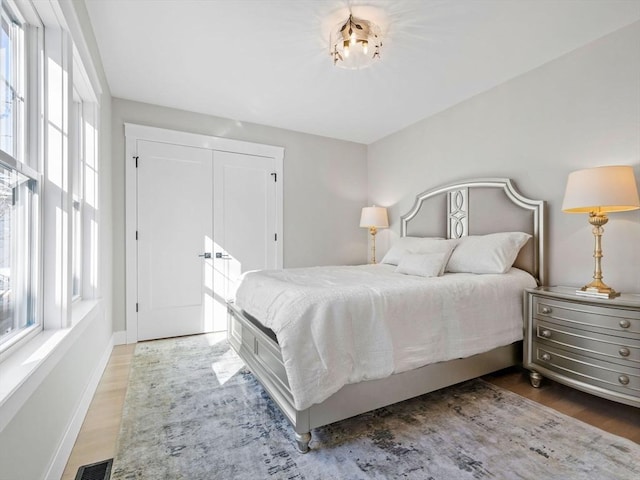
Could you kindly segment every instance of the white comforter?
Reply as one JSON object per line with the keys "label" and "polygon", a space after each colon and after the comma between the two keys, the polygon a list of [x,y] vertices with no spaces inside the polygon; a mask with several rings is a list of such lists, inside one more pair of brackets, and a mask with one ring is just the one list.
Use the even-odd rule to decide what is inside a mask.
{"label": "white comforter", "polygon": [[302,410],[327,398],[346,384],[380,378],[436,362],[469,356],[523,339],[522,298],[524,288],[535,287],[535,279],[525,272],[514,268],[502,275],[446,274],[440,277],[428,278],[395,273],[392,265],[364,265],[345,267],[318,267],[252,272],[246,273],[236,293],[236,305],[274,331],[278,339],[296,408]]}

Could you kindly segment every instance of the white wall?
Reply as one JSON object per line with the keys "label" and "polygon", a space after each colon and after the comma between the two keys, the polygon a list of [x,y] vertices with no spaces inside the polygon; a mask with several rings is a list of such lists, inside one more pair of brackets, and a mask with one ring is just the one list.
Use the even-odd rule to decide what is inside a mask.
{"label": "white wall", "polygon": [[365,145],[200,114],[121,99],[113,98],[112,107],[113,154],[114,272],[114,331],[124,330],[125,235],[124,158],[124,122],[133,123],[284,147],[284,267],[337,264],[357,264],[366,262],[366,230],[358,227],[360,211],[367,201],[367,174],[366,157],[367,149]]}
{"label": "white wall", "polygon": [[64,352],[40,366],[48,370],[47,374],[0,434],[0,480],[16,480],[59,479],[75,439],[86,409],[93,394],[88,388],[95,388],[106,354],[110,349],[111,327],[101,307],[87,319],[80,335],[74,335],[69,345],[58,345]]}
{"label": "white wall", "polygon": [[[417,193],[446,182],[477,177],[511,177],[525,196],[548,201],[548,249],[550,284],[580,286],[590,281],[593,273],[593,237],[586,215],[564,214],[561,207],[567,175],[574,170],[596,166],[619,164],[633,165],[637,178],[640,182],[640,21],[547,64],[370,145],[368,151],[369,201],[390,208],[391,229],[378,234],[381,254],[399,232],[399,216],[409,210]],[[605,282],[619,291],[640,292],[640,211],[610,214],[603,239],[603,269]]]}
{"label": "white wall", "polygon": [[111,98],[102,67],[100,58],[84,3],[62,0],[60,6],[64,17],[74,34],[72,25],[79,27],[86,42],[86,49],[83,53],[89,56],[95,65],[102,90],[100,128],[99,236],[100,252],[99,265],[100,299],[93,313],[69,331],[58,331],[73,340],[61,342],[24,384],[36,386],[0,433],[0,480],[29,480],[60,477],[86,409],[112,346],[112,300],[111,295],[112,275],[111,270],[112,260],[111,167]]}

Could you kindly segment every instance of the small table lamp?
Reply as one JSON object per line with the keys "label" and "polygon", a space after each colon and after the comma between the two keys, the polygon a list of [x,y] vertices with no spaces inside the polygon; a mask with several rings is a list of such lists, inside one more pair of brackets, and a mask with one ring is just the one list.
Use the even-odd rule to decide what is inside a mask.
{"label": "small table lamp", "polygon": [[601,259],[602,255],[601,240],[603,232],[602,226],[608,222],[607,213],[640,209],[640,200],[632,166],[604,166],[576,171],[569,174],[562,209],[566,213],[589,213],[589,222],[593,227],[592,231],[595,238],[594,254],[595,262],[593,281],[577,291],[580,295],[611,298],[621,295],[602,281]]}
{"label": "small table lamp", "polygon": [[375,205],[371,207],[364,207],[362,210],[360,222],[360,227],[369,228],[369,232],[372,237],[372,252],[371,263],[376,264],[375,251],[375,237],[378,228],[386,228],[389,226],[388,222],[387,209],[383,207],[376,207]]}

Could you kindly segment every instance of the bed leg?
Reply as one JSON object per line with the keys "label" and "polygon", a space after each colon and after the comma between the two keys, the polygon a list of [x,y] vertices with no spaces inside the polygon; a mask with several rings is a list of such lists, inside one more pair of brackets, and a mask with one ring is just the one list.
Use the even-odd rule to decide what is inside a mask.
{"label": "bed leg", "polygon": [[294,432],[295,436],[297,449],[301,453],[307,453],[309,450],[309,443],[311,439],[311,435],[309,431],[301,434]]}
{"label": "bed leg", "polygon": [[539,388],[541,384],[542,378],[543,378],[539,373],[531,371],[529,375],[530,377],[530,381],[531,385],[535,388]]}

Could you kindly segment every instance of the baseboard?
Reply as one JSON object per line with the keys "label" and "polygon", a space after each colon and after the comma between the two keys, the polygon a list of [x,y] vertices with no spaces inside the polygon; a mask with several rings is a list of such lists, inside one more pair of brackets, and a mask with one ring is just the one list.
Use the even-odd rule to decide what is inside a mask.
{"label": "baseboard", "polygon": [[104,352],[89,381],[71,421],[55,455],[48,471],[45,477],[48,480],[59,480],[62,476],[68,460],[90,405],[103,373],[108,363],[116,340],[117,334],[123,332],[114,332]]}

